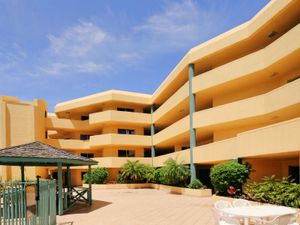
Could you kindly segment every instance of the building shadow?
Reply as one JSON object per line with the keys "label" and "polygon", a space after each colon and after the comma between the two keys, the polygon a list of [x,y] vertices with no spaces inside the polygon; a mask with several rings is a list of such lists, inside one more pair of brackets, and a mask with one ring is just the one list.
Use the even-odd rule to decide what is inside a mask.
{"label": "building shadow", "polygon": [[58,225],[73,225],[75,223],[73,222],[65,222],[61,223],[56,224]]}
{"label": "building shadow", "polygon": [[101,201],[97,200],[93,200],[93,204],[90,206],[87,205],[83,203],[80,203],[80,202],[76,204],[70,209],[65,212],[64,215],[77,214],[84,214],[92,212],[95,210],[97,210],[106,206],[112,204],[112,202]]}

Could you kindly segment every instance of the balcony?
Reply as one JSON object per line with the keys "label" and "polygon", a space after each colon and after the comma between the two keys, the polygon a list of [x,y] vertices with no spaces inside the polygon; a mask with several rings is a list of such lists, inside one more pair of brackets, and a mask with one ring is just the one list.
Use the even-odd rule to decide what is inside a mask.
{"label": "balcony", "polygon": [[151,137],[149,136],[138,135],[120,134],[103,134],[101,135],[95,135],[90,137],[90,145],[92,148],[106,146],[119,146],[117,145],[124,146],[132,146],[143,147],[147,147],[151,146]]}
{"label": "balcony", "polygon": [[188,131],[189,131],[189,116],[187,116],[174,123],[168,127],[159,132],[153,136],[153,141],[154,145],[160,144],[163,143],[163,142],[178,136]]}
{"label": "balcony", "polygon": [[[193,78],[193,93],[203,92],[203,91],[214,88],[220,93],[225,90],[221,87],[224,84],[232,83],[238,79],[244,78],[248,76],[256,76],[261,78],[269,74],[270,72],[275,70],[271,68],[276,68],[276,70],[282,70],[294,66],[300,54],[299,50],[300,46],[300,42],[295,42],[294,39],[300,35],[300,25],[297,25],[277,40],[263,49],[223,65]],[[236,85],[241,85],[241,82],[235,82]]]}
{"label": "balcony", "polygon": [[[300,140],[299,136],[300,130],[300,118],[295,119],[256,129],[238,134],[236,137],[212,143],[200,146],[194,147],[194,163],[212,163],[239,158],[279,155],[283,156],[294,155],[299,155],[300,145]],[[180,151],[165,155],[156,157],[154,159],[154,166],[158,167],[162,166],[165,161],[170,158],[176,159],[177,161],[186,163],[186,164],[190,163],[189,149]]]}
{"label": "balcony", "polygon": [[72,139],[46,139],[46,143],[52,146],[66,150],[86,150],[90,148],[89,143],[89,141],[85,141]]}
{"label": "balcony", "polygon": [[152,160],[151,158],[137,157],[103,157],[99,158],[94,158],[92,159],[97,161],[99,166],[109,168],[119,168],[123,167],[124,164],[128,162],[126,161],[137,161],[137,160],[141,163],[148,164],[152,164]]}
{"label": "balcony", "polygon": [[121,123],[134,125],[141,126],[150,126],[151,122],[151,116],[150,114],[135,112],[128,112],[112,110],[107,110],[109,111],[106,111],[90,114],[90,119],[89,121],[90,125],[94,126],[99,125],[106,125],[119,124]]}
{"label": "balcony", "polygon": [[188,82],[187,82],[181,87],[168,99],[155,111],[153,115],[153,119],[154,123],[155,123],[161,119],[161,118],[165,117],[168,113],[169,112],[175,108],[181,103],[189,97],[189,95]]}
{"label": "balcony", "polygon": [[[252,123],[256,121],[256,123],[261,122],[265,122],[276,116],[282,115],[289,119],[293,118],[298,115],[299,116],[298,110],[300,102],[300,95],[295,94],[300,92],[300,79],[293,82],[280,87],[269,92],[265,94],[253,97],[230,103],[205,110],[196,112],[193,117],[194,123],[194,128],[201,128],[211,126],[221,126],[222,124],[235,122],[239,121],[239,125],[244,125],[241,123]],[[255,121],[251,120],[255,118]]]}
{"label": "balcony", "polygon": [[62,119],[52,116],[47,118],[46,119],[46,129],[51,130],[57,130],[76,131],[84,131],[89,129],[89,125],[88,121],[74,120],[66,119]]}

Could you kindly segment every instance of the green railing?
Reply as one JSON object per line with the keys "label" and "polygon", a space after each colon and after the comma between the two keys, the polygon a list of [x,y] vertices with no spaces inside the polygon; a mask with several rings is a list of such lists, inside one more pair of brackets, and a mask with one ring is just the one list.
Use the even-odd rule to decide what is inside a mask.
{"label": "green railing", "polygon": [[[42,180],[38,182],[10,182],[0,183],[0,225],[56,225],[56,185],[55,180]],[[30,211],[28,204],[27,197],[30,193],[33,194],[31,197],[35,197],[36,204],[34,204]]]}

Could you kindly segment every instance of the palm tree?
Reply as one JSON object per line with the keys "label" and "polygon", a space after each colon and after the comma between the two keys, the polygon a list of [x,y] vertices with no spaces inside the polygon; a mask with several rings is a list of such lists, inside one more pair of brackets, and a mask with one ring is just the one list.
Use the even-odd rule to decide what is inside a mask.
{"label": "palm tree", "polygon": [[190,171],[188,167],[182,163],[178,163],[174,160],[172,159],[170,159],[165,162],[165,166],[160,169],[161,170],[160,175],[160,179],[163,184],[178,186],[184,186],[187,182],[188,179],[190,175]]}
{"label": "palm tree", "polygon": [[123,167],[121,173],[121,175],[126,182],[133,183],[140,183],[145,181],[145,176],[147,172],[147,167],[143,164],[139,163],[139,161],[131,161],[127,160],[127,162]]}

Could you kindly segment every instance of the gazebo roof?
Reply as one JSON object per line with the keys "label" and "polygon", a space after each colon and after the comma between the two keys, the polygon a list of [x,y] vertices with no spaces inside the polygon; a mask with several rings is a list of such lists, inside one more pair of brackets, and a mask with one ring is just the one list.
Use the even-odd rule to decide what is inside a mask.
{"label": "gazebo roof", "polygon": [[24,144],[16,146],[0,149],[0,165],[14,165],[37,166],[57,166],[60,162],[64,166],[76,166],[89,165],[93,165],[97,164],[97,161],[84,157],[77,155],[71,153],[51,146],[40,142],[31,142],[33,143]]}

